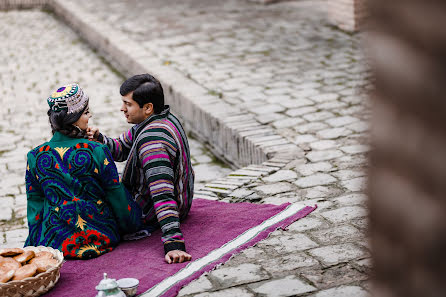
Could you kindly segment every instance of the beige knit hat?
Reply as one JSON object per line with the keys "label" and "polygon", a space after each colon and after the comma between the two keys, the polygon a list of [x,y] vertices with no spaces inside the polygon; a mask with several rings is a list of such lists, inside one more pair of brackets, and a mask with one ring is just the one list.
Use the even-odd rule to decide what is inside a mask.
{"label": "beige knit hat", "polygon": [[83,110],[87,105],[89,101],[89,97],[87,96],[79,85],[74,83],[67,85],[61,87],[51,94],[51,95],[47,100],[48,104],[53,111],[67,110],[67,113],[70,114]]}

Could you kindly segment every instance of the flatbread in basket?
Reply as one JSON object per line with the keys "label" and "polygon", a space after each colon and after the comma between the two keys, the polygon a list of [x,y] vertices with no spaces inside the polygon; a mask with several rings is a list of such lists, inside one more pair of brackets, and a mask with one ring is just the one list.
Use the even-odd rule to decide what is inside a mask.
{"label": "flatbread in basket", "polygon": [[[20,268],[27,264],[32,263],[34,258],[34,264],[28,265],[27,269],[31,266],[38,268],[34,276],[26,277],[20,280],[14,280],[12,279],[3,283],[0,282],[0,296],[17,297],[32,297],[39,296],[47,292],[56,284],[60,277],[60,269],[64,261],[63,255],[59,250],[49,247],[39,246],[37,247],[29,246],[24,248],[18,249],[26,252],[20,254],[14,255],[14,251],[8,251],[11,250],[18,250],[16,249],[0,249],[0,262],[1,263],[8,259],[7,261],[14,262],[10,260],[15,257],[16,262],[22,263]],[[39,268],[39,264],[35,257],[36,254],[42,257],[47,256],[55,260],[50,260],[52,264],[51,266],[47,266],[46,271],[38,273],[43,270]],[[30,258],[28,255],[33,254],[34,251],[34,256]]]}

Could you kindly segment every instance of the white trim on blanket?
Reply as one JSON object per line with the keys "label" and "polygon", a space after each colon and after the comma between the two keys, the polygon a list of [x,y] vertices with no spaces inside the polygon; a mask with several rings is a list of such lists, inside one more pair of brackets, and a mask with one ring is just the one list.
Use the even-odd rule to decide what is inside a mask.
{"label": "white trim on blanket", "polygon": [[251,228],[231,241],[228,242],[221,247],[214,250],[205,256],[190,263],[184,268],[173,275],[165,279],[151,288],[147,291],[137,296],[142,297],[149,297],[160,296],[172,287],[183,280],[223,257],[239,247],[249,242],[257,236],[258,234],[276,224],[294,215],[305,207],[301,204],[291,204],[284,210],[260,224]]}

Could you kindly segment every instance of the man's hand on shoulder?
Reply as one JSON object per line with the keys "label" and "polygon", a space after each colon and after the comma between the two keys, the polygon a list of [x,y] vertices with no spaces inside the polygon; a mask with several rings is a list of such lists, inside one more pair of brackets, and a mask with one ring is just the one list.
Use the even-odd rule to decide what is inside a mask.
{"label": "man's hand on shoulder", "polygon": [[87,135],[89,140],[96,141],[98,140],[99,133],[99,129],[96,127],[88,127],[86,131]]}
{"label": "man's hand on shoulder", "polygon": [[191,255],[183,251],[179,250],[171,250],[173,251],[169,251],[165,256],[165,261],[170,264],[173,263],[181,263],[186,261],[190,261],[192,257]]}

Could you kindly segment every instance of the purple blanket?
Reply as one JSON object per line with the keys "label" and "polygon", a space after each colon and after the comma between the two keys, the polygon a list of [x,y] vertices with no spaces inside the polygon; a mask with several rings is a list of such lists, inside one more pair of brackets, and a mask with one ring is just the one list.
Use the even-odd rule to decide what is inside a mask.
{"label": "purple blanket", "polygon": [[103,277],[103,272],[107,273],[109,278],[117,279],[130,277],[139,279],[140,283],[137,293],[143,296],[175,296],[182,287],[205,272],[211,270],[217,265],[225,262],[233,255],[267,237],[269,233],[279,228],[284,228],[313,211],[316,207],[305,207],[289,204],[277,205],[242,203],[228,203],[199,199],[195,199],[188,217],[181,226],[186,242],[187,251],[193,256],[192,262],[177,264],[165,264],[160,230],[155,231],[150,237],[135,241],[123,242],[112,252],[90,260],[70,260],[63,264],[59,281],[45,296],[95,296],[97,292],[95,288]]}

